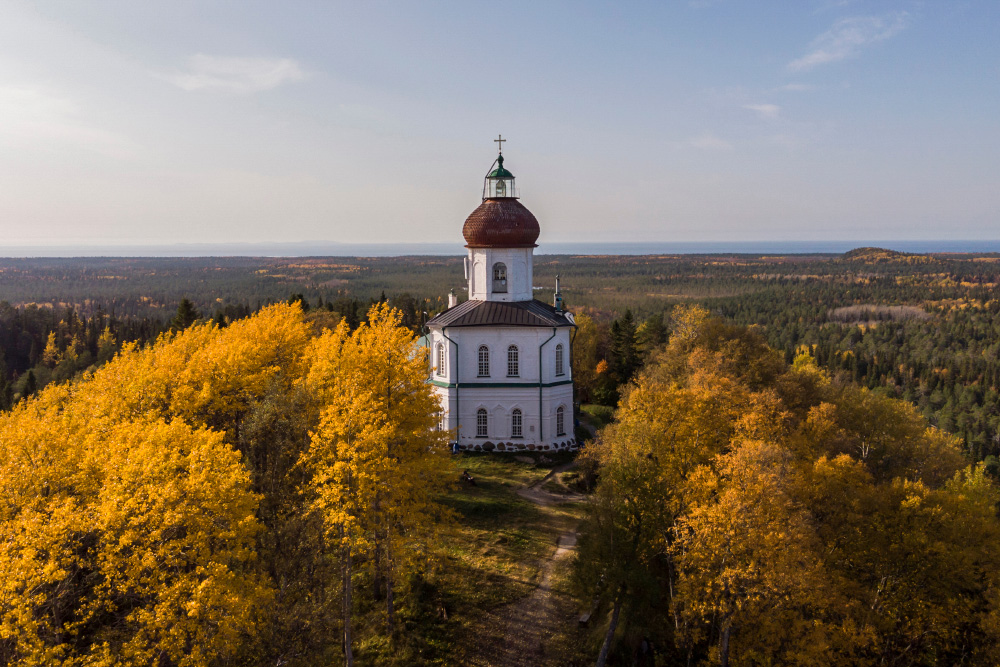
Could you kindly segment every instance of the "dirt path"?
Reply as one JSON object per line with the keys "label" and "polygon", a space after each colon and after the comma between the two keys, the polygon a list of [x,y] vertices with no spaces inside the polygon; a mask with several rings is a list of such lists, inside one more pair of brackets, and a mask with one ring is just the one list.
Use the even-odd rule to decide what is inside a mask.
{"label": "dirt path", "polygon": [[[481,647],[472,665],[484,667],[536,667],[544,657],[545,644],[556,630],[561,618],[558,607],[560,594],[552,590],[553,572],[559,562],[570,557],[576,551],[577,533],[574,527],[558,535],[555,551],[540,565],[538,586],[527,596],[499,610],[492,620],[500,632],[501,641],[488,641]],[[572,462],[555,468],[540,480],[517,490],[518,495],[542,507],[548,507],[565,503],[582,501],[584,496],[573,493],[560,494],[541,489],[542,485],[557,474],[574,468],[576,464]]]}
{"label": "dirt path", "polygon": [[556,600],[551,588],[552,574],[557,562],[570,556],[575,549],[578,534],[574,531],[564,533],[558,538],[557,547],[551,558],[543,563],[539,585],[529,596],[509,606],[506,611],[506,628],[504,632],[504,650],[500,661],[494,664],[508,666],[536,666],[543,659],[546,640],[555,632],[559,618],[556,612]]}
{"label": "dirt path", "polygon": [[577,462],[573,461],[554,468],[543,478],[527,486],[517,489],[516,494],[538,505],[545,506],[574,502],[584,501],[584,496],[577,493],[555,493],[542,489],[543,485],[559,473],[568,471],[577,467]]}

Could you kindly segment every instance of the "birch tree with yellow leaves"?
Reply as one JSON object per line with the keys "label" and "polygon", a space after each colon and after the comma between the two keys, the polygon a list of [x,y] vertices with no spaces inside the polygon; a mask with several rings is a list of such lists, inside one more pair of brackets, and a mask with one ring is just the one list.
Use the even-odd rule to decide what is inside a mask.
{"label": "birch tree with yellow leaves", "polygon": [[250,626],[254,608],[268,596],[253,574],[254,544],[259,526],[254,516],[257,500],[247,487],[247,475],[236,452],[222,442],[221,435],[179,420],[91,421],[66,387],[46,388],[38,398],[0,418],[0,492],[5,500],[0,516],[0,648],[4,662],[31,665],[74,664],[151,664],[202,665],[234,654]]}
{"label": "birch tree with yellow leaves", "polygon": [[446,441],[436,427],[436,402],[426,383],[426,357],[415,346],[414,336],[400,326],[400,314],[383,304],[372,307],[367,322],[351,333],[343,322],[333,331],[327,331],[314,342],[307,355],[309,366],[306,382],[323,407],[317,429],[313,433],[305,462],[314,475],[311,485],[313,507],[322,516],[327,533],[337,546],[341,566],[345,653],[348,665],[353,663],[351,615],[355,565],[362,561],[372,572],[377,595],[384,596],[388,636],[395,634],[394,613],[395,586],[402,576],[425,565],[436,524],[446,513],[433,499],[442,490],[448,464]]}

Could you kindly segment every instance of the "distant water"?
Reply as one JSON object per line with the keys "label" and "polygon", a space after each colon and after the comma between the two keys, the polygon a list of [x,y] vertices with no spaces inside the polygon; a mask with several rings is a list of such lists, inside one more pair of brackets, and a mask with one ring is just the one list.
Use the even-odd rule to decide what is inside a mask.
{"label": "distant water", "polygon": [[[457,243],[335,243],[318,241],[286,243],[202,243],[196,244],[92,246],[79,245],[45,246],[0,246],[1,257],[197,257],[230,256],[288,257],[319,256],[364,257],[385,257],[410,255],[459,256],[465,253],[464,247]],[[1000,240],[917,240],[887,241],[792,241],[710,242],[578,243],[542,242],[536,250],[537,254],[625,255],[662,254],[840,254],[859,247],[872,246],[905,252],[922,253],[942,252],[955,253],[973,253],[1000,252]]]}
{"label": "distant water", "polygon": [[727,254],[731,253],[752,254],[841,254],[860,247],[877,247],[904,252],[917,253],[972,253],[1000,252],[1000,240],[978,241],[961,241],[951,240],[933,241],[917,240],[913,241],[764,241],[742,242],[660,242],[638,243],[555,243],[541,245],[536,252],[543,254],[596,254],[619,255],[660,254]]}

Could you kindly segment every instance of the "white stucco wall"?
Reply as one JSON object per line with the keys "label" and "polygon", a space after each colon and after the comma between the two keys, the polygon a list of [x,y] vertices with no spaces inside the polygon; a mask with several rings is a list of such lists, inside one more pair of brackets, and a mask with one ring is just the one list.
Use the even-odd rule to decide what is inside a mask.
{"label": "white stucco wall", "polygon": [[[430,378],[441,401],[444,416],[443,427],[449,430],[462,448],[477,449],[488,445],[487,449],[538,449],[547,450],[575,446],[573,427],[573,393],[570,357],[570,328],[548,328],[520,327],[460,327],[431,331],[432,367]],[[516,377],[507,376],[507,349],[511,344],[518,345],[520,371]],[[478,376],[478,351],[482,344],[490,349],[490,376]],[[516,439],[511,436],[511,416],[515,407],[522,412],[522,438]],[[477,410],[486,409],[488,416],[487,438],[477,437]],[[445,374],[439,374],[436,369],[437,349],[442,344],[446,346]],[[556,347],[559,343],[563,346],[564,375],[557,376],[555,367]],[[560,405],[564,408],[565,435],[558,435],[556,429],[556,410]],[[543,343],[541,361],[539,369],[539,348]]]}
{"label": "white stucco wall", "polygon": [[[533,248],[477,248],[469,250],[468,262],[472,269],[469,273],[469,298],[473,299],[511,302],[532,300],[533,296],[532,288],[533,274]],[[492,286],[493,265],[498,262],[504,263],[507,268],[507,293],[493,293]]]}
{"label": "white stucco wall", "polygon": [[[549,383],[562,380],[571,380],[570,355],[570,327],[552,328],[518,327],[459,327],[430,331],[432,379],[451,383],[484,381],[513,384],[539,381],[539,349],[542,345],[542,383]],[[510,345],[518,346],[519,368],[517,377],[507,377],[507,351]],[[484,378],[478,375],[478,351],[483,344],[490,350],[490,374]],[[564,375],[556,376],[555,360],[556,348],[560,343],[563,347],[564,357]],[[439,345],[445,345],[446,355],[444,374],[439,373],[437,367],[437,350]]]}

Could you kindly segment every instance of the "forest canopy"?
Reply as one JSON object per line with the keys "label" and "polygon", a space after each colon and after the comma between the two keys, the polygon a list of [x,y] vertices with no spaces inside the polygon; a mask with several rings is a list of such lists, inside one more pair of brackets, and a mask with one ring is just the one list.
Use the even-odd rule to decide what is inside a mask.
{"label": "forest canopy", "polygon": [[697,307],[675,310],[674,334],[625,391],[613,423],[586,453],[598,480],[581,544],[577,575],[580,584],[604,601],[610,611],[600,665],[610,652],[617,629],[624,638],[618,654],[627,656],[643,640],[659,647],[664,664],[896,664],[996,664],[1000,659],[1000,526],[997,487],[981,465],[968,465],[955,438],[929,426],[910,404],[832,379],[804,349],[790,365],[753,330],[727,324]]}

